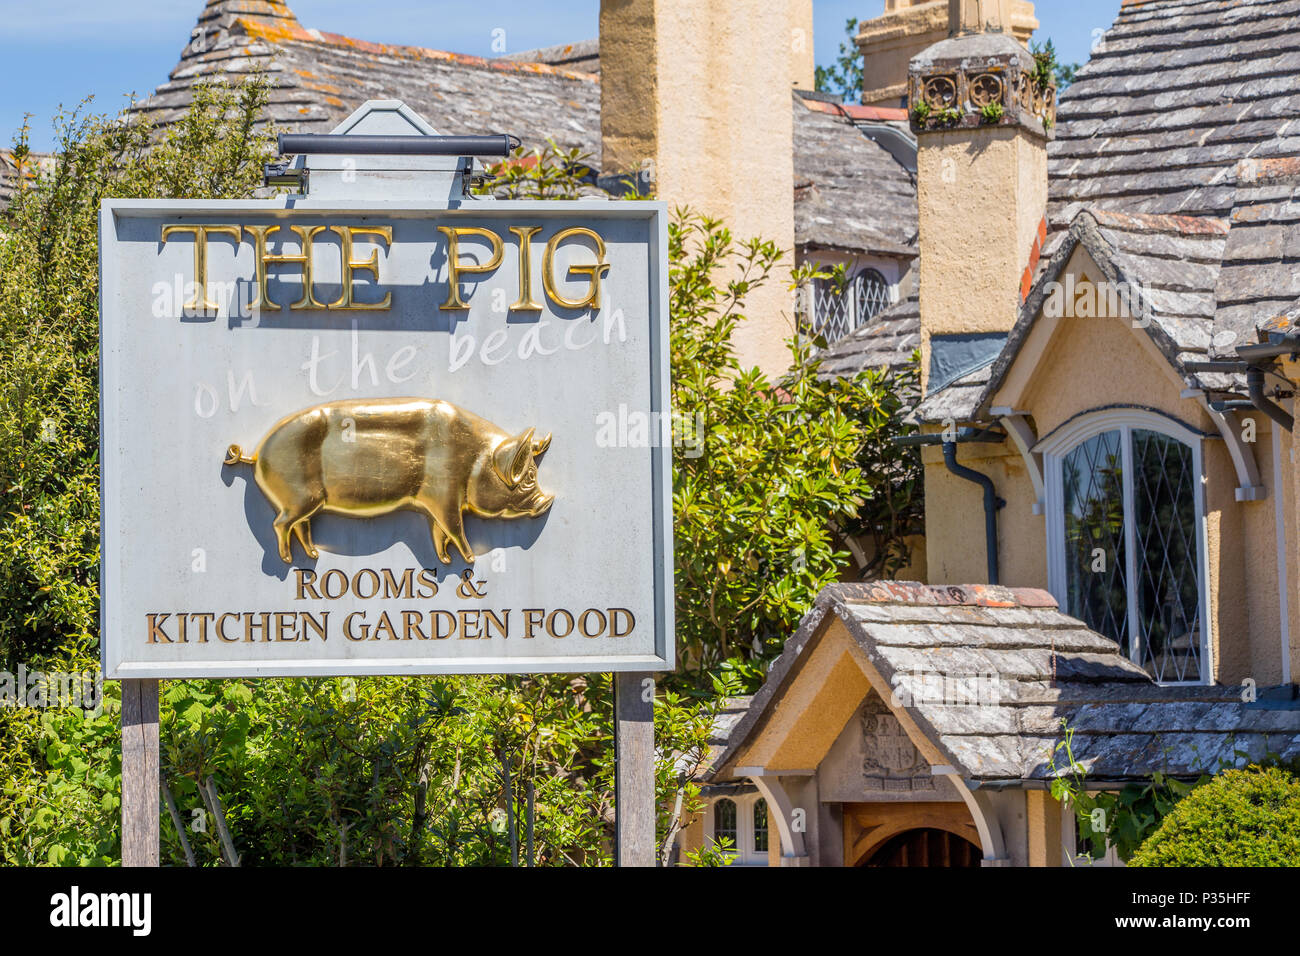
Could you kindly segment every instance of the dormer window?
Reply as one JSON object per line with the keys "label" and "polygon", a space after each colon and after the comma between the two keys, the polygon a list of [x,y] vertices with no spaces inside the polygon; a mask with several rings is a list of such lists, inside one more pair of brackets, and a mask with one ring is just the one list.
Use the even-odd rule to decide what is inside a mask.
{"label": "dormer window", "polygon": [[813,285],[813,311],[809,318],[811,335],[822,335],[830,345],[859,328],[880,312],[892,304],[891,286],[878,269],[867,267],[854,272],[841,293],[830,280],[816,279]]}
{"label": "dormer window", "polygon": [[1200,435],[1161,414],[1135,409],[1116,409],[1094,413],[1071,421],[1041,443],[1047,484],[1049,584],[1063,611],[1086,622],[1091,628],[1117,641],[1132,659],[1161,683],[1207,683],[1211,678],[1206,608],[1205,545]]}

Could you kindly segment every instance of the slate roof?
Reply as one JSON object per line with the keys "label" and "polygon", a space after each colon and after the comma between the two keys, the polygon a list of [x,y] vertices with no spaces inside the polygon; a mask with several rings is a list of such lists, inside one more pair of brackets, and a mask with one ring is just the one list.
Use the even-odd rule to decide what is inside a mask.
{"label": "slate roof", "polygon": [[919,298],[915,294],[883,310],[862,326],[819,353],[821,375],[850,376],[868,368],[880,368],[897,369],[911,363],[914,353],[920,346]]}
{"label": "slate roof", "polygon": [[[489,59],[409,46],[378,44],[303,27],[284,0],[207,0],[192,42],[164,85],[132,107],[132,114],[151,113],[162,124],[176,120],[190,105],[192,84],[201,79],[242,78],[260,69],[271,77],[270,118],[285,131],[328,132],[367,99],[401,99],[441,131],[466,134],[510,132],[531,149],[552,138],[561,148],[582,150],[599,170],[601,159],[600,89],[599,71],[598,40]],[[908,174],[885,149],[855,129],[853,116],[835,116],[811,110],[794,96],[796,244],[914,258],[916,235],[915,187]]]}
{"label": "slate roof", "polygon": [[796,97],[794,115],[795,232],[797,245],[807,248],[858,251],[910,258],[915,256],[918,225],[915,181],[891,155],[857,130],[850,116],[826,112],[824,102],[811,107]]}
{"label": "slate roof", "polygon": [[441,131],[469,134],[507,132],[520,136],[530,148],[553,138],[562,148],[578,148],[600,161],[599,83],[595,75],[545,64],[495,60],[406,46],[377,44],[303,27],[283,0],[209,0],[200,17],[195,41],[187,46],[167,82],[131,109],[133,113],[150,112],[162,123],[174,121],[190,106],[192,85],[199,79],[242,78],[261,69],[272,79],[269,115],[279,127],[296,132],[328,132],[368,99],[401,99]]}
{"label": "slate roof", "polygon": [[[1210,358],[1220,265],[1230,233],[1228,221],[1218,218],[1124,213],[1090,209],[1081,211],[1055,244],[1007,340],[968,414],[973,418],[987,414],[994,395],[1014,361],[1073,251],[1082,244],[1103,272],[1089,277],[1095,282],[1105,281],[1130,293],[1127,299],[1133,320],[1188,382],[1210,389],[1227,389],[1236,385],[1235,377],[1218,373],[1190,373],[1185,364]],[[931,400],[937,405],[949,389],[929,397],[919,412],[932,417]],[[970,399],[969,394],[948,399],[950,405]]]}
{"label": "slate roof", "polygon": [[[1285,236],[1292,211],[1288,190],[1300,139],[1300,0],[1146,0],[1123,5],[1115,22],[1059,101],[1055,141],[1048,144],[1049,232],[1031,292],[987,391],[995,389],[1021,342],[1049,270],[1077,222],[1099,234],[1116,271],[1142,288],[1152,326],[1147,330],[1170,361],[1196,387],[1242,391],[1238,376],[1185,374],[1184,361],[1229,356],[1235,346],[1256,341],[1258,326],[1290,308],[1300,297],[1300,243]],[[967,395],[927,396],[917,415],[927,421],[974,418],[987,393],[971,401]]]}
{"label": "slate roof", "polygon": [[1300,171],[1298,157],[1243,161],[1238,171],[1231,225],[1216,288],[1217,306],[1214,324],[1214,339],[1218,351],[1229,351],[1233,346],[1257,342],[1261,332],[1294,330],[1295,318],[1290,315],[1300,298]]}
{"label": "slate roof", "polygon": [[1189,778],[1276,753],[1284,759],[1300,758],[1300,704],[1264,689],[1255,703],[1243,703],[1240,687],[1160,686],[1121,653],[1117,644],[1058,611],[1054,598],[1041,590],[982,586],[933,587],[896,581],[867,584],[840,584],[827,587],[784,648],[746,712],[728,734],[727,748],[713,764],[711,778],[728,779],[735,757],[779,701],[834,614],[887,684],[874,689],[885,699],[895,692],[903,709],[961,777],[973,781],[1035,786],[1066,770],[1063,759],[1051,760],[1063,736],[1062,719],[1074,730],[1071,749],[1092,783],[1141,780],[1157,770]]}
{"label": "slate roof", "polygon": [[1073,219],[1073,203],[1132,212],[1225,217],[1234,205],[1235,166],[1242,158],[1300,154],[1300,0],[1150,0],[1125,4],[1072,84],[1060,95],[1056,139],[1049,147],[1049,221],[1061,229]]}

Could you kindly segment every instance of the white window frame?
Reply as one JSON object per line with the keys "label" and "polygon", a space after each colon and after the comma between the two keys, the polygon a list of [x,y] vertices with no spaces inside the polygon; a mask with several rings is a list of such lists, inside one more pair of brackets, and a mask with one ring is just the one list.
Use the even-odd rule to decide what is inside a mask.
{"label": "white window frame", "polygon": [[1078,840],[1077,817],[1069,799],[1061,800],[1061,820],[1062,850],[1061,865],[1065,867],[1100,867],[1104,868],[1125,867],[1126,865],[1118,856],[1117,848],[1113,845],[1108,845],[1105,855],[1099,859],[1094,859],[1088,853],[1079,854],[1076,849]]}
{"label": "white window frame", "polygon": [[1046,517],[1048,588],[1064,612],[1068,614],[1065,548],[1064,493],[1062,467],[1064,458],[1080,444],[1104,432],[1119,431],[1122,455],[1123,491],[1125,503],[1125,532],[1126,577],[1130,593],[1127,604],[1129,647],[1122,649],[1136,664],[1141,657],[1134,654],[1133,642],[1139,633],[1136,602],[1131,599],[1136,580],[1137,562],[1136,532],[1128,502],[1134,501],[1132,454],[1132,432],[1137,429],[1158,432],[1191,448],[1193,458],[1195,519],[1197,537],[1201,678],[1193,681],[1163,681],[1167,685],[1205,685],[1213,682],[1213,672],[1209,586],[1208,533],[1205,495],[1206,479],[1203,457],[1204,436],[1169,417],[1149,410],[1132,408],[1102,409],[1082,415],[1068,422],[1037,445],[1034,450],[1042,453],[1046,488]]}
{"label": "white window frame", "polygon": [[[704,834],[706,847],[714,844],[714,809],[717,803],[724,799],[729,799],[736,805],[736,822],[737,830],[736,847],[730,853],[734,858],[733,866],[768,866],[768,850],[757,850],[754,845],[754,807],[764,797],[760,792],[718,796],[710,800],[706,810],[704,822]],[[768,836],[769,848],[776,835],[772,823],[772,807],[768,805]]]}

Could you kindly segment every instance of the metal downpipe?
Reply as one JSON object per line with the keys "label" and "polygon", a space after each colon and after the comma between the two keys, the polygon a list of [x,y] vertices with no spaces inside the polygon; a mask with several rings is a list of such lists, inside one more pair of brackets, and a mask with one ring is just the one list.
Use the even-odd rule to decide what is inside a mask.
{"label": "metal downpipe", "polygon": [[997,510],[1005,505],[1005,501],[997,496],[993,482],[988,476],[959,464],[956,459],[956,442],[943,442],[943,454],[946,468],[956,476],[980,485],[983,491],[986,533],[987,575],[989,585],[999,585],[998,543],[997,528]]}

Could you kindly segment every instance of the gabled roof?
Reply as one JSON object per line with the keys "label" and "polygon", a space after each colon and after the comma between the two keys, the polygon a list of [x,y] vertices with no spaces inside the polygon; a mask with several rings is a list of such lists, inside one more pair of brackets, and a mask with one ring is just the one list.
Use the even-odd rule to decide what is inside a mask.
{"label": "gabled roof", "polygon": [[1058,294],[1063,270],[1076,248],[1083,246],[1103,274],[1089,278],[1126,291],[1133,318],[1121,319],[1134,327],[1134,333],[1147,335],[1163,355],[1187,382],[1206,388],[1227,388],[1233,381],[1226,375],[1187,372],[1186,363],[1208,359],[1211,348],[1219,267],[1229,232],[1228,222],[1216,218],[1122,213],[1090,209],[1079,212],[1040,272],[999,357],[995,361],[971,412],[973,418],[985,413],[1051,295]]}
{"label": "gabled roof", "polygon": [[1117,644],[1060,612],[1051,596],[1041,590],[983,586],[937,587],[895,582],[832,585],[823,591],[771,669],[745,714],[727,735],[727,748],[712,766],[711,779],[730,779],[739,753],[759,732],[834,618],[842,622],[861,656],[882,682],[872,690],[905,714],[960,776],[968,781],[1021,783],[1046,780],[1066,770],[1064,759],[1052,757],[1063,736],[1062,720],[1074,731],[1071,749],[1092,782],[1140,780],[1155,771],[1191,777],[1277,752],[1284,760],[1300,756],[1300,706],[1261,692],[1259,704],[1242,703],[1240,688],[1159,685],[1121,653]]}
{"label": "gabled roof", "polygon": [[[1060,100],[1055,141],[1048,143],[1049,233],[1033,286],[1038,292],[1063,246],[1078,239],[1074,224],[1098,238],[1101,253],[1119,274],[1140,285],[1152,324],[1147,332],[1180,374],[1186,361],[1229,354],[1235,346],[1255,341],[1257,327],[1295,304],[1300,288],[1292,289],[1290,276],[1300,267],[1300,243],[1284,235],[1300,219],[1282,197],[1295,168],[1293,156],[1300,154],[1300,0],[1147,0],[1126,4]],[[983,395],[985,405],[1017,351],[1041,296],[1029,295]],[[927,395],[917,414],[926,421],[976,416],[967,395]],[[1209,388],[1234,388],[1240,383],[1226,375],[1187,376],[1194,384]]]}

